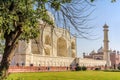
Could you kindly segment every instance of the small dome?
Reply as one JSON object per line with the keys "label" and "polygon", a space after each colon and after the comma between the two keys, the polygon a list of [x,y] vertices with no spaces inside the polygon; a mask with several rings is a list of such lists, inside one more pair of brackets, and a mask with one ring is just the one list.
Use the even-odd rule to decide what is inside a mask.
{"label": "small dome", "polygon": [[55,18],[54,20],[54,17],[51,12],[47,11],[47,13],[52,21],[54,22]]}
{"label": "small dome", "polygon": [[40,18],[38,21],[39,21],[39,24],[43,24],[43,22]]}
{"label": "small dome", "polygon": [[99,53],[103,52],[103,47],[100,47],[97,52]]}
{"label": "small dome", "polygon": [[94,49],[93,52],[92,50],[90,54],[92,54],[96,53]]}

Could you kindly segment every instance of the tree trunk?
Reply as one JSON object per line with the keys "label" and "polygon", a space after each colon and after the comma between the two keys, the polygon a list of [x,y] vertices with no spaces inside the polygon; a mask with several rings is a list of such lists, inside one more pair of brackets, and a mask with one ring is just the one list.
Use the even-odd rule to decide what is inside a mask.
{"label": "tree trunk", "polygon": [[6,31],[4,35],[5,41],[5,47],[4,52],[1,63],[0,68],[0,80],[5,80],[3,79],[7,78],[8,74],[8,70],[10,65],[10,63],[14,55],[14,52],[16,45],[17,42],[19,37],[21,34],[22,33],[21,28],[19,25],[15,30],[16,31],[11,31],[8,35],[8,31]]}
{"label": "tree trunk", "polygon": [[11,45],[13,46],[6,46],[4,50],[4,54],[1,62],[0,71],[0,76],[1,76],[0,80],[2,80],[8,76],[8,71],[10,64],[11,61],[14,55],[15,45]]}

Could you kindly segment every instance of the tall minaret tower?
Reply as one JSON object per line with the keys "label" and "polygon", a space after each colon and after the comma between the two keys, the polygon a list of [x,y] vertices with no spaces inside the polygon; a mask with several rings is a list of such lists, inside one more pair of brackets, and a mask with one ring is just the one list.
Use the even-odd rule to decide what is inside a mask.
{"label": "tall minaret tower", "polygon": [[110,56],[109,51],[109,46],[108,33],[109,29],[108,31],[108,26],[106,24],[102,27],[104,28],[103,32],[104,30],[104,41],[103,39],[104,45],[104,54],[103,59],[106,60],[107,63],[106,64],[107,66],[111,66]]}

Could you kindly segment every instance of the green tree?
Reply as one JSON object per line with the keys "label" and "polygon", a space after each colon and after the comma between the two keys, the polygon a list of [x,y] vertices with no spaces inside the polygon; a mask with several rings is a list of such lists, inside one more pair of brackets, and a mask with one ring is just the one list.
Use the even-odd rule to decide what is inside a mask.
{"label": "green tree", "polygon": [[[37,37],[39,34],[39,29],[40,31],[39,24],[39,20],[41,20],[46,23],[53,26],[53,22],[50,17],[48,13],[46,8],[49,7],[54,11],[57,12],[59,12],[61,16],[58,17],[61,17],[62,15],[62,19],[64,23],[63,26],[64,26],[67,24],[69,24],[73,26],[79,33],[79,34],[83,36],[82,33],[86,33],[85,32],[78,29],[90,29],[87,27],[80,27],[80,25],[86,23],[86,19],[90,14],[83,15],[86,10],[86,6],[88,6],[88,4],[85,4],[83,7],[83,3],[87,0],[72,0],[74,1],[68,0],[0,0],[0,36],[5,42],[5,46],[3,56],[0,67],[0,72],[1,80],[8,76],[8,69],[10,65],[10,63],[13,57],[15,48],[17,45],[19,39],[25,40],[29,41],[29,39],[33,39]],[[61,19],[57,17],[56,18],[59,22]],[[78,6],[75,4],[79,4]],[[78,26],[79,24],[79,28]]]}

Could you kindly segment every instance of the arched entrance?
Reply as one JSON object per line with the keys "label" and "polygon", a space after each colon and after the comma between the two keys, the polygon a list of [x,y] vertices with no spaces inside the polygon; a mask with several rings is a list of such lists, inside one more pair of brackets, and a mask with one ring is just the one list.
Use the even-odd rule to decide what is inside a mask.
{"label": "arched entrance", "polygon": [[44,51],[45,51],[45,55],[50,55],[50,49],[49,48],[45,48]]}
{"label": "arched entrance", "polygon": [[45,43],[46,45],[50,45],[51,47],[51,39],[48,34],[47,36],[46,34],[45,39]]}
{"label": "arched entrance", "polygon": [[72,42],[71,45],[71,49],[75,49],[75,42]]}
{"label": "arched entrance", "polygon": [[67,44],[65,39],[61,37],[62,38],[58,38],[57,43],[57,56],[67,57],[68,56],[67,51]]}
{"label": "arched entrance", "polygon": [[75,58],[75,54],[72,50],[72,58]]}

